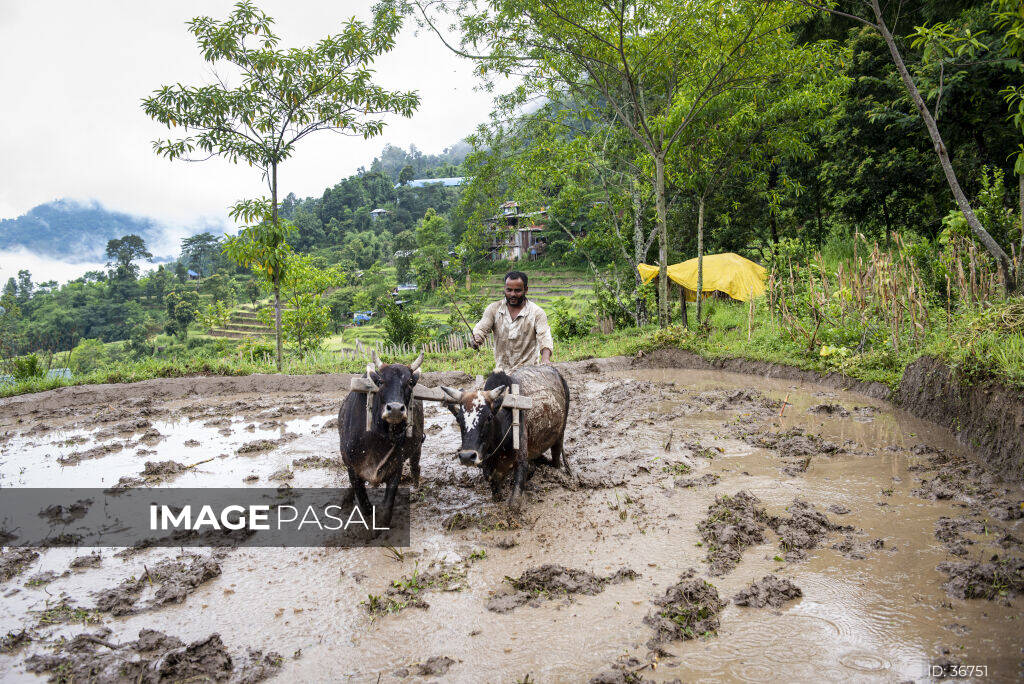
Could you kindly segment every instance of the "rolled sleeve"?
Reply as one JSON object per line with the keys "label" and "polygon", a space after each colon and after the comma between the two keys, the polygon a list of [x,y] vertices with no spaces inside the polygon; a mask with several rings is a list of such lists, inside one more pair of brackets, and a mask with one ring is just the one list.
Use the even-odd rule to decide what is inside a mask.
{"label": "rolled sleeve", "polygon": [[493,330],[495,313],[498,303],[491,303],[485,310],[481,319],[473,329],[473,333],[482,337],[486,337],[487,334]]}
{"label": "rolled sleeve", "polygon": [[538,346],[538,351],[542,350],[546,348],[553,352],[553,338],[546,314],[543,310],[538,307],[537,312],[535,326],[536,337]]}

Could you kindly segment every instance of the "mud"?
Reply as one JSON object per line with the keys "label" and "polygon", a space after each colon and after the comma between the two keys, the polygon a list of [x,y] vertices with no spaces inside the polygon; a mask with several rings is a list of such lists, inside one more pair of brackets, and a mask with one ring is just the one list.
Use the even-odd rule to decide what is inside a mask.
{"label": "mud", "polygon": [[244,662],[236,664],[228,652],[219,634],[214,633],[204,639],[186,644],[180,639],[155,630],[143,629],[135,640],[124,643],[111,642],[111,629],[104,628],[93,632],[82,632],[61,646],[54,654],[35,654],[26,660],[26,671],[49,676],[49,681],[90,681],[98,684],[130,681],[150,683],[173,681],[223,681],[255,683],[269,677],[280,669],[281,657],[274,652],[264,656],[261,651],[250,651]]}
{"label": "mud", "polygon": [[788,601],[794,600],[803,596],[802,590],[786,578],[782,578],[769,574],[753,583],[733,596],[733,601],[736,605],[757,608],[768,606],[775,608],[779,608]]}
{"label": "mud", "polygon": [[[156,608],[168,604],[180,603],[202,584],[217,577],[221,572],[221,565],[211,557],[191,554],[184,554],[178,558],[163,560],[152,568],[145,568],[143,576],[125,579],[120,584],[97,593],[95,609],[101,612],[108,612],[115,616],[127,615]],[[138,606],[142,593],[147,589],[155,589],[150,600]]]}
{"label": "mud", "polygon": [[695,577],[696,571],[691,568],[681,575],[678,582],[667,589],[664,596],[652,601],[658,607],[644,618],[644,623],[654,628],[655,634],[647,643],[648,647],[654,649],[660,644],[678,640],[685,640],[714,636],[720,627],[719,614],[726,604],[720,599],[716,587],[701,578]]}
{"label": "mud", "polygon": [[696,525],[708,549],[706,558],[711,576],[721,576],[732,570],[740,562],[743,550],[765,540],[764,534],[768,517],[759,499],[742,490],[733,496],[725,495],[717,496],[704,519]]}
{"label": "mud", "polygon": [[[539,465],[528,480],[524,510],[516,517],[494,502],[482,477],[452,461],[458,434],[447,410],[428,405],[421,485],[413,488],[412,543],[407,549],[230,549],[183,554],[176,549],[44,550],[0,565],[17,573],[0,583],[0,679],[31,682],[79,666],[72,659],[47,671],[30,670],[32,656],[71,658],[81,649],[85,667],[101,667],[106,653],[158,668],[159,656],[221,635],[211,654],[230,657],[232,669],[213,669],[228,681],[275,676],[281,681],[393,681],[403,676],[454,681],[821,681],[898,681],[919,679],[928,665],[942,660],[1013,665],[1006,657],[1024,647],[1020,624],[1021,592],[1012,574],[1022,555],[1021,488],[998,478],[946,431],[876,400],[878,387],[850,384],[838,375],[820,384],[766,365],[730,364],[762,377],[677,369],[687,359],[660,351],[640,359],[600,359],[560,365],[572,393],[567,444],[576,477]],[[0,401],[0,478],[4,486],[240,486],[291,473],[290,486],[345,487],[345,474],[338,469],[335,417],[350,376],[195,378],[93,388]],[[798,587],[804,596],[758,610],[731,600],[771,574]],[[560,567],[582,590],[564,594],[555,583],[511,585],[546,565]],[[130,647],[142,630],[155,630],[181,642],[148,655]],[[506,613],[487,609],[493,598],[522,593],[532,598]],[[466,375],[425,373],[423,383],[469,386]],[[178,464],[157,477],[142,476],[145,462]],[[715,507],[742,491],[757,501],[751,506]],[[111,649],[75,637],[104,631]],[[700,563],[723,549],[732,557],[721,566]],[[629,581],[609,582],[622,567],[640,571]],[[711,520],[714,510],[745,522],[738,533],[732,520]],[[823,403],[840,409],[810,411]]]}
{"label": "mud", "polygon": [[832,532],[853,530],[850,525],[837,525],[830,522],[825,514],[817,510],[814,505],[804,500],[797,499],[786,509],[790,516],[772,516],[768,522],[779,538],[779,548],[786,552],[785,557],[787,561],[802,560],[806,558],[808,550],[816,548]]}
{"label": "mud", "polygon": [[507,613],[522,605],[540,605],[541,600],[571,599],[577,595],[593,596],[602,592],[608,584],[615,584],[636,579],[640,574],[629,568],[621,568],[608,577],[600,577],[585,570],[569,568],[556,564],[545,565],[525,571],[517,578],[506,577],[507,586],[494,593],[487,603],[487,610],[498,613]]}

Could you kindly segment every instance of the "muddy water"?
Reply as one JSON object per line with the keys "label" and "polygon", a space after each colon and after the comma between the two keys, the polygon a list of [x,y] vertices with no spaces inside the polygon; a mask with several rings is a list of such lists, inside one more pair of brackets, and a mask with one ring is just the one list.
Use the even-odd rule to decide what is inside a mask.
{"label": "muddy water", "polygon": [[[101,616],[116,642],[135,638],[141,628],[155,628],[191,642],[218,631],[233,655],[251,647],[277,651],[284,657],[279,680],[418,681],[416,665],[438,655],[455,661],[441,679],[456,681],[585,681],[631,655],[637,675],[654,680],[715,681],[898,681],[924,678],[927,665],[944,655],[961,663],[989,664],[992,678],[1011,678],[1024,646],[1020,601],[957,600],[947,596],[937,564],[954,558],[933,534],[938,518],[965,516],[974,502],[926,500],[912,495],[921,473],[909,471],[919,444],[967,456],[949,433],[861,395],[719,372],[670,370],[569,375],[573,398],[567,445],[579,478],[575,482],[542,467],[532,479],[525,514],[510,525],[477,473],[454,463],[457,435],[449,413],[429,405],[422,483],[415,496],[412,544],[398,556],[382,549],[245,549],[218,556],[222,574],[200,585],[183,603],[125,617]],[[145,461],[173,460],[196,467],[158,482],[164,486],[238,486],[251,474],[264,486],[271,474],[290,467],[293,486],[331,486],[346,481],[336,469],[291,467],[298,460],[337,454],[337,430],[324,428],[329,411],[277,417],[275,426],[258,417],[282,397],[241,395],[218,399],[198,414],[184,401],[155,406],[150,420],[163,439],[139,444],[141,434],[95,437],[109,425],[92,424],[87,415],[43,417],[31,424],[0,424],[11,435],[0,448],[0,486],[105,485],[141,472]],[[722,577],[709,577],[697,526],[718,494],[752,493],[776,516],[798,497],[823,509],[835,503],[851,509],[848,515],[827,514],[831,522],[852,525],[856,542],[884,541],[855,560],[830,547],[846,535],[834,532],[803,561],[785,562],[775,533],[743,552],[740,564]],[[723,601],[767,573],[789,578],[804,594],[778,609],[726,606],[717,636],[669,643],[650,666],[648,614],[657,598],[691,566],[716,587]],[[84,607],[94,604],[92,593],[136,574],[178,550],[151,550],[123,559],[104,548],[101,567],[68,574],[42,586],[24,586],[28,579],[44,569],[62,573],[72,558],[88,550],[47,550],[26,571],[0,585],[0,634],[32,626],[38,611],[65,595]],[[506,613],[488,611],[487,600],[513,577],[548,562],[607,576],[626,566],[641,574],[637,580],[608,585],[598,595],[539,600]],[[370,594],[384,596],[392,581],[414,578],[443,562],[463,577],[452,586],[427,588],[420,596],[428,605],[372,617],[363,603]],[[805,472],[784,475],[786,460],[777,451],[753,446],[751,437],[796,427],[844,447],[842,454],[813,454]],[[32,680],[23,663],[27,656],[93,626],[38,627],[38,641],[12,654],[0,654],[0,675],[6,681]],[[114,441],[126,447],[106,455],[62,466],[57,459]],[[248,455],[235,453],[243,443],[295,434],[272,450]],[[984,535],[969,535],[971,558],[1005,552]],[[687,479],[713,473],[720,478],[714,486],[681,487],[676,481],[688,466]],[[454,513],[494,515],[463,530],[451,522]],[[842,406],[850,416],[810,413],[821,403]],[[1018,520],[991,524],[1024,538],[1024,525]],[[731,399],[736,390],[752,389],[764,397]],[[337,402],[341,394],[316,400]]]}

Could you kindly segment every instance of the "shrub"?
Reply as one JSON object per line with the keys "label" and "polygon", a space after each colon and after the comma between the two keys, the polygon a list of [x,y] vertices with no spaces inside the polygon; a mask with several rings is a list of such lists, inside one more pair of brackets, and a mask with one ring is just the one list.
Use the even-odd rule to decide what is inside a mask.
{"label": "shrub", "polygon": [[106,348],[100,339],[82,339],[72,351],[69,360],[69,366],[75,374],[86,374],[102,366],[108,357]]}
{"label": "shrub", "polygon": [[385,342],[389,344],[402,345],[410,345],[422,340],[426,333],[415,312],[408,306],[401,306],[387,302],[382,302],[383,315],[382,324]]}
{"label": "shrub", "polygon": [[32,353],[25,356],[13,358],[11,362],[11,374],[17,380],[25,380],[33,378],[42,378],[45,374],[45,370],[39,358],[36,354]]}
{"label": "shrub", "polygon": [[554,338],[563,341],[579,338],[588,335],[595,322],[594,316],[589,306],[582,310],[575,308],[568,299],[560,297],[554,300],[549,308],[549,320]]}

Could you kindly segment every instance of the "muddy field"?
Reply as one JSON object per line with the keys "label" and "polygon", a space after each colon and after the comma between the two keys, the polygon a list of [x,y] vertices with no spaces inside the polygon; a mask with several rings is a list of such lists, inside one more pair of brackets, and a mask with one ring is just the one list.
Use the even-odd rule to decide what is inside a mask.
{"label": "muddy field", "polygon": [[[574,475],[539,466],[528,487],[526,509],[518,519],[494,502],[478,472],[457,464],[458,430],[446,409],[428,404],[422,482],[413,492],[412,545],[405,549],[153,549],[126,554],[120,549],[5,549],[0,559],[0,678],[4,680],[186,680],[521,681],[897,681],[926,679],[930,664],[988,665],[989,681],[1017,680],[1024,660],[1024,492],[989,475],[948,432],[866,396],[816,385],[711,371],[619,369],[602,361],[562,366],[573,395],[567,449]],[[154,381],[62,399],[0,401],[0,486],[345,486],[347,477],[334,466],[339,444],[334,419],[343,391],[263,387],[257,392],[233,392],[229,383],[197,392],[154,391]],[[427,375],[424,382],[458,384],[459,377]]]}

